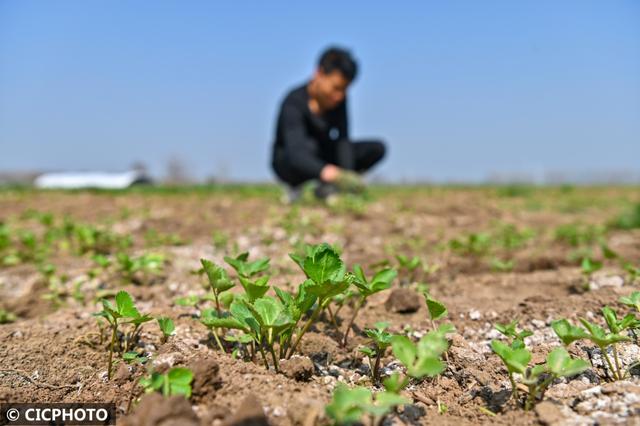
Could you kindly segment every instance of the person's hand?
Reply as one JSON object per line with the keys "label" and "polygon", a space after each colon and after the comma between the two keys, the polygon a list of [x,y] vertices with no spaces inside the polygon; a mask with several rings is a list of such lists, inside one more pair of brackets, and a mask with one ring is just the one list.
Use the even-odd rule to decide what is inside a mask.
{"label": "person's hand", "polygon": [[341,169],[333,164],[327,164],[322,168],[320,175],[320,179],[325,182],[335,182],[339,177],[341,173]]}
{"label": "person's hand", "polygon": [[335,182],[338,187],[341,191],[358,194],[364,192],[365,188],[365,184],[361,176],[357,173],[353,171],[349,170],[341,170],[339,175]]}

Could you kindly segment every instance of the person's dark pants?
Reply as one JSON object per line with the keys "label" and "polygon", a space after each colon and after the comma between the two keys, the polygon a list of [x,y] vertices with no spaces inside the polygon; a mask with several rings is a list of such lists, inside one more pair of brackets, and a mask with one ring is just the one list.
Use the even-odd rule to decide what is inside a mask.
{"label": "person's dark pants", "polygon": [[[359,173],[363,173],[367,171],[384,157],[386,150],[385,144],[380,141],[369,140],[365,141],[351,141],[343,139],[337,141],[322,152],[320,152],[320,158],[327,162],[342,168],[355,171]],[[318,179],[312,170],[305,170],[296,164],[292,164],[285,149],[275,156],[273,165],[274,170],[279,178],[286,183],[293,187],[300,185],[309,180]]]}

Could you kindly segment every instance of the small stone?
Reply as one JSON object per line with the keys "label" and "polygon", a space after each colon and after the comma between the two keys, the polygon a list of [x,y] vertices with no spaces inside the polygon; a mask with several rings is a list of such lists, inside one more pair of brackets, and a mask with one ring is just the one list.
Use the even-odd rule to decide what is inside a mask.
{"label": "small stone", "polygon": [[532,321],[531,319],[531,324],[532,324],[534,328],[540,329],[545,327],[546,325],[547,324],[543,321],[535,319],[533,319]]}
{"label": "small stone", "polygon": [[401,287],[392,290],[388,298],[385,303],[386,310],[396,313],[412,313],[418,311],[420,308],[420,298],[416,292],[408,288]]}
{"label": "small stone", "polygon": [[281,417],[285,415],[286,413],[284,409],[281,407],[277,406],[273,408],[272,415],[275,417]]}
{"label": "small stone", "polygon": [[475,321],[480,319],[482,315],[481,314],[479,311],[474,309],[469,312],[469,317],[470,319]]}
{"label": "small stone", "polygon": [[587,398],[593,396],[600,395],[602,392],[602,387],[600,386],[596,386],[591,388],[590,388],[583,391],[581,393],[582,396]]}
{"label": "small stone", "polygon": [[335,384],[336,378],[332,376],[324,376],[322,379],[323,384],[328,385],[330,385]]}
{"label": "small stone", "polygon": [[591,290],[596,290],[600,288],[608,287],[619,288],[624,285],[624,278],[618,275],[613,275],[609,276],[597,276],[592,279],[589,285]]}

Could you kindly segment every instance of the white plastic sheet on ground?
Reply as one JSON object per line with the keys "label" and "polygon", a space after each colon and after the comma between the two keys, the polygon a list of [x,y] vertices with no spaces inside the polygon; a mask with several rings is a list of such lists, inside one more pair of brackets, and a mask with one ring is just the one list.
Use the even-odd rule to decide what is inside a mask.
{"label": "white plastic sheet on ground", "polygon": [[34,183],[37,188],[53,188],[68,189],[89,188],[112,189],[120,189],[127,188],[136,183],[144,181],[148,182],[144,175],[136,171],[130,171],[119,173],[91,172],[69,172],[47,173],[41,175],[36,178]]}

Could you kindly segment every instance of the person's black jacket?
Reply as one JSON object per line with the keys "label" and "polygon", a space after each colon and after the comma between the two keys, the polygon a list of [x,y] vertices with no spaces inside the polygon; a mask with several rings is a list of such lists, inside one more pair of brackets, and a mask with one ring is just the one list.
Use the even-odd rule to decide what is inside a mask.
{"label": "person's black jacket", "polygon": [[322,118],[316,115],[308,108],[309,95],[307,91],[307,82],[305,84],[290,91],[282,102],[277,121],[275,140],[273,146],[272,165],[276,173],[283,168],[291,169],[310,178],[317,178],[323,168],[335,155],[335,144],[338,139],[348,139],[347,104],[346,99],[336,108],[323,114]]}

